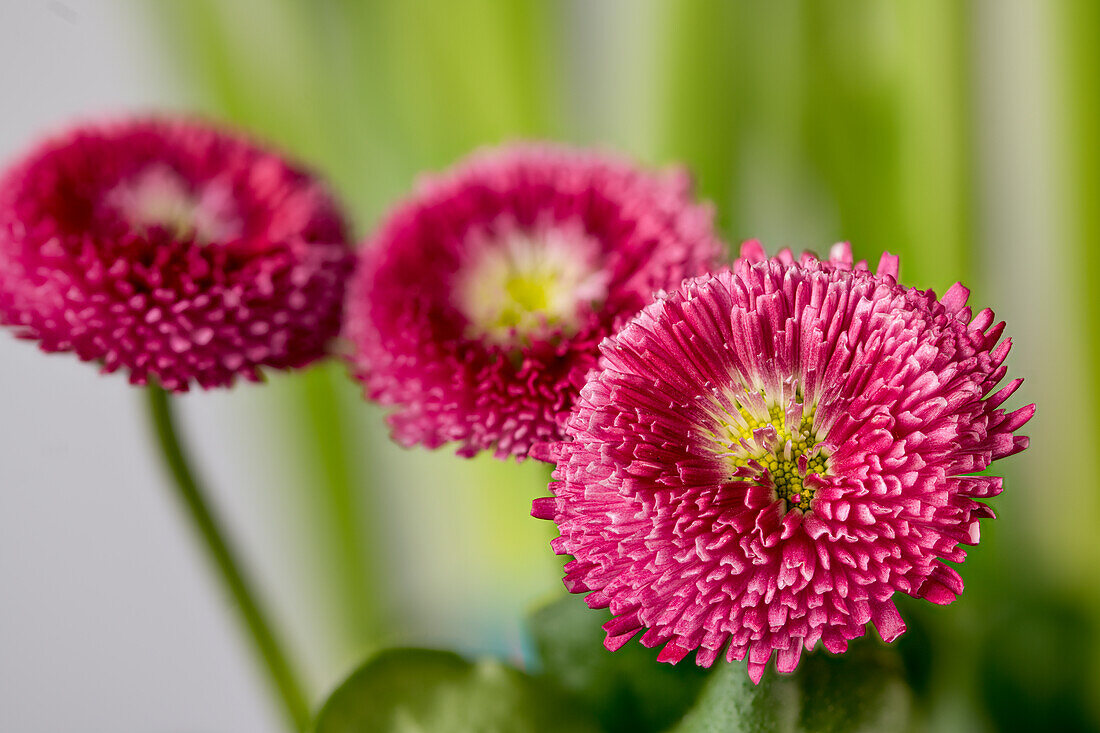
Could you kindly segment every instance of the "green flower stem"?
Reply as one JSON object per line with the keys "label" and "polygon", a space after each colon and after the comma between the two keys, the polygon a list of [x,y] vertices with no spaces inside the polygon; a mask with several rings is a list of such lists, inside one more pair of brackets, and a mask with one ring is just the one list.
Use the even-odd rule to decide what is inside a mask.
{"label": "green flower stem", "polygon": [[148,386],[147,391],[149,411],[163,459],[171,475],[178,498],[186,509],[194,529],[198,532],[218,570],[225,587],[232,596],[283,704],[287,717],[297,731],[307,731],[311,721],[310,709],[301,684],[288,661],[286,652],[276,636],[251,583],[245,576],[241,563],[230,547],[224,530],[212,513],[203,491],[190,466],[179,439],[168,394],[158,386]]}

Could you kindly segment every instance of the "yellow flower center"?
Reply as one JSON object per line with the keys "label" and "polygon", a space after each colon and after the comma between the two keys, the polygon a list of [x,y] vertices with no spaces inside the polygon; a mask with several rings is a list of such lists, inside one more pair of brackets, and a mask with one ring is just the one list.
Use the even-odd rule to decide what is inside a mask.
{"label": "yellow flower center", "polygon": [[[786,413],[779,404],[768,406],[766,418],[756,410],[737,403],[737,415],[721,422],[724,434],[720,438],[729,448],[728,459],[732,474],[744,470],[757,471],[755,465],[761,466],[771,480],[778,497],[786,502],[788,509],[797,507],[803,511],[809,511],[815,488],[806,484],[806,477],[812,474],[826,475],[828,470],[828,455],[819,446],[814,427],[814,412],[813,408],[803,409],[801,419],[795,424],[788,426]],[[800,458],[805,458],[805,468],[800,467]]]}
{"label": "yellow flower center", "polygon": [[494,327],[517,327],[525,324],[534,316],[541,313],[545,314],[548,320],[559,316],[551,311],[553,292],[561,276],[557,273],[550,272],[515,273],[505,281],[504,296],[495,323],[490,324]]}
{"label": "yellow flower center", "polygon": [[581,231],[565,227],[547,227],[529,231],[512,230],[500,237],[477,236],[471,244],[471,256],[458,275],[455,290],[455,303],[468,319],[471,335],[498,343],[511,344],[557,333],[572,335],[579,326],[579,316],[585,306],[597,307],[606,296],[608,274],[599,267],[596,245]]}

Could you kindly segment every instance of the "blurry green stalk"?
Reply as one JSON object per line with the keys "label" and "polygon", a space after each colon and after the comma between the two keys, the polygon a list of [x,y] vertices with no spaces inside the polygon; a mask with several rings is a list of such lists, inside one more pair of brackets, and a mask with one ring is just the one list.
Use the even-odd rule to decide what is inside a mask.
{"label": "blurry green stalk", "polygon": [[224,528],[214,515],[179,438],[170,401],[171,397],[160,387],[151,385],[146,390],[150,417],[164,463],[173,480],[172,485],[194,529],[201,539],[226,589],[232,597],[283,705],[287,719],[296,731],[306,731],[311,722],[311,714],[303,688],[256,592],[232,546]]}
{"label": "blurry green stalk", "polygon": [[[1100,5],[1093,0],[1063,0],[1050,10],[1055,17],[1053,38],[1048,40],[1056,49],[1055,87],[1064,110],[1059,131],[1059,157],[1066,170],[1062,190],[1066,193],[1063,242],[1054,244],[1067,263],[1069,301],[1067,312],[1051,314],[1052,320],[1060,323],[1078,347],[1065,357],[1078,360],[1080,366],[1074,373],[1095,375],[1100,364],[1100,335],[1095,324],[1100,310],[1100,258],[1100,140]],[[1094,450],[1063,451],[1061,471],[1073,493],[1063,493],[1061,499],[1077,509],[1073,514],[1083,519],[1066,532],[1061,522],[1049,534],[1064,534],[1062,555],[1075,561],[1069,577],[1087,594],[1094,618],[1100,617],[1100,583],[1095,582],[1100,547],[1095,539],[1095,517],[1100,504],[1100,480],[1096,471]],[[1059,435],[1072,435],[1079,446],[1095,445],[1100,438],[1096,417],[1100,412],[1100,388],[1095,377],[1074,385],[1073,414],[1052,416]],[[1100,719],[1100,674],[1092,674],[1091,685],[1084,693],[1096,718]],[[1100,620],[1094,628],[1090,659],[1100,659]],[[1045,465],[1034,472],[1045,480],[1053,473]]]}

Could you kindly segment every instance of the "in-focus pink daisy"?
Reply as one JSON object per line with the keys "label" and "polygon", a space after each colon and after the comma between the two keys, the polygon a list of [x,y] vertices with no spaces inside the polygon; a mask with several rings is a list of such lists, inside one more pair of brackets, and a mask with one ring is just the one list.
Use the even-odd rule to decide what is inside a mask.
{"label": "in-focus pink daisy", "polygon": [[622,320],[637,313],[656,291],[703,272],[715,263],[723,248],[713,234],[711,209],[691,203],[688,177],[681,170],[650,175],[614,158],[549,145],[512,147],[476,155],[448,174],[423,181],[415,195],[389,217],[366,249],[348,299],[346,333],[354,346],[353,367],[370,398],[397,409],[388,417],[396,440],[405,445],[423,444],[433,448],[457,440],[461,456],[493,448],[498,456],[524,457],[534,443],[560,437],[560,418],[570,407],[585,373],[598,359],[598,345]]}
{"label": "in-focus pink daisy", "polygon": [[780,673],[794,671],[803,648],[811,650],[820,639],[830,652],[841,652],[872,623],[886,642],[906,629],[891,597],[898,591],[946,605],[963,589],[962,579],[944,560],[960,562],[979,537],[978,520],[994,514],[981,500],[1001,493],[1001,478],[974,474],[1027,446],[1027,438],[1013,435],[1035,412],[1032,404],[1007,415],[999,406],[1019,387],[1018,378],[997,391],[1010,345],[989,309],[972,316],[965,287],[955,284],[943,297],[897,285],[897,258],[884,254],[876,274],[853,262],[848,245],[837,245],[825,263],[808,253],[797,260],[788,250],[768,260],[757,242],[748,242],[733,270],[700,277],[659,298],[601,346],[602,354],[567,422],[565,441],[549,446],[542,456],[557,461],[552,498],[536,499],[532,514],[558,523],[555,551],[575,557],[566,566],[565,585],[594,608],[611,607],[605,645],[614,651],[640,632],[643,645],[663,647],[658,659],[675,663],[695,649],[697,663],[707,667],[723,652],[730,661],[748,656],[748,673],[757,682],[774,653]]}
{"label": "in-focus pink daisy", "polygon": [[77,128],[45,142],[7,172],[0,183],[0,323],[13,326],[21,337],[37,340],[45,351],[74,351],[81,359],[99,361],[105,371],[126,370],[132,383],[145,384],[151,377],[168,390],[185,391],[192,382],[206,388],[230,384],[236,375],[255,380],[261,367],[286,368],[301,366],[325,354],[326,343],[339,332],[345,283],[353,264],[344,223],[332,199],[317,181],[246,139],[196,123],[163,119],[141,119]]}

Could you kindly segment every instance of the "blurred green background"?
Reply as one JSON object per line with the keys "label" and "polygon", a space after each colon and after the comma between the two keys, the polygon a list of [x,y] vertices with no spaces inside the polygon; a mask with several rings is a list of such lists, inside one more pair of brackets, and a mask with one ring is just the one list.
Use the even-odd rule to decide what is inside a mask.
{"label": "blurred green background", "polygon": [[[720,227],[731,243],[759,237],[767,248],[817,249],[843,239],[873,262],[884,249],[901,255],[904,283],[941,292],[957,279],[973,288],[973,305],[994,307],[1016,343],[1010,370],[1026,379],[1021,399],[1039,403],[1030,450],[995,467],[1009,477],[979,546],[961,570],[968,589],[951,608],[905,603],[911,631],[900,644],[918,689],[920,726],[928,730],[1086,730],[1100,727],[1100,531],[1100,485],[1096,477],[1100,290],[1091,281],[1100,271],[1100,3],[1093,0],[752,2],[709,0],[401,0],[194,0],[144,5],[150,26],[201,110],[278,142],[330,178],[364,237],[421,172],[445,167],[477,147],[517,138],[548,138],[623,150],[650,164],[684,163],[695,173],[699,195],[714,202]],[[366,405],[338,364],[284,377],[234,400],[255,433],[241,459],[290,511],[276,519],[283,542],[268,549],[292,575],[272,594],[318,696],[370,650],[400,642],[493,653],[522,664],[526,642],[521,619],[534,606],[561,593],[560,562],[547,548],[553,528],[528,516],[530,498],[545,493],[546,468],[401,449],[389,443],[379,409]]]}

